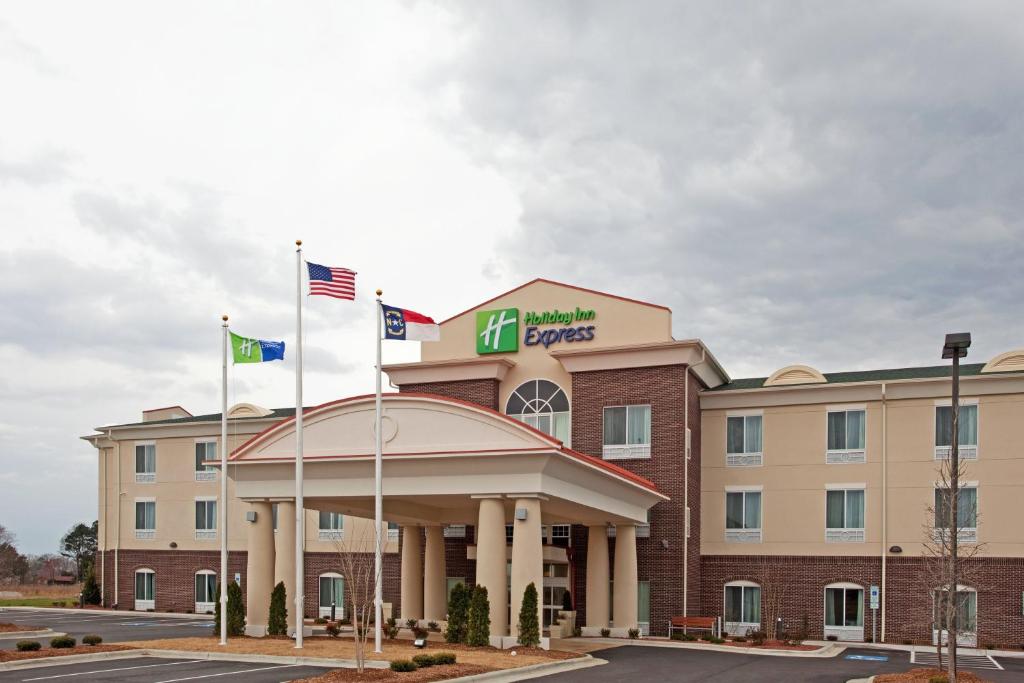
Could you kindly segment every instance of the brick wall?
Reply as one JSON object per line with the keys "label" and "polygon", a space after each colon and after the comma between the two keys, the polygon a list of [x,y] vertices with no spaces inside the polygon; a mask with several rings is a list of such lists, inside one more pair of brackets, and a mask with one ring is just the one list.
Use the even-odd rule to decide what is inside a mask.
{"label": "brick wall", "polygon": [[498,392],[499,382],[495,379],[479,379],[477,380],[469,380],[423,383],[407,384],[400,386],[400,392],[430,393],[475,403],[498,411]]}
{"label": "brick wall", "polygon": [[[319,603],[319,576],[331,572],[342,574],[342,562],[338,554],[331,552],[306,552],[305,557],[305,583],[304,606],[306,618],[318,617]],[[385,603],[392,603],[392,613],[397,617],[399,613],[401,560],[399,553],[384,553],[383,558],[383,599]],[[357,562],[366,562],[368,567],[373,567],[373,553],[355,553],[358,557]],[[350,586],[345,586],[346,616],[350,616],[351,608]]]}

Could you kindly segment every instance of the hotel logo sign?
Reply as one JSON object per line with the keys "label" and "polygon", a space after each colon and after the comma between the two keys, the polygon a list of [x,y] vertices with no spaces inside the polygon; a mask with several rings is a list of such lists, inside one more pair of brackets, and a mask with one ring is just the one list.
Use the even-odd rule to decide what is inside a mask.
{"label": "hotel logo sign", "polygon": [[519,315],[517,307],[487,311],[478,311],[476,319],[476,349],[478,354],[485,354],[518,351],[519,325]]}

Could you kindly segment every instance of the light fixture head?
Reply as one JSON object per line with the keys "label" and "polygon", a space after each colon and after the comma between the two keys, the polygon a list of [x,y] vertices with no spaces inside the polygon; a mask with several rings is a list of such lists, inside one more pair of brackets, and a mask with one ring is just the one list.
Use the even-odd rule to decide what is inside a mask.
{"label": "light fixture head", "polygon": [[902,553],[902,549],[899,545],[894,545],[889,548],[889,552],[892,553],[897,554]]}
{"label": "light fixture head", "polygon": [[967,332],[962,333],[950,333],[946,335],[944,345],[942,351],[942,358],[947,359],[951,359],[955,356],[961,358],[967,356],[967,350],[971,344],[971,335]]}

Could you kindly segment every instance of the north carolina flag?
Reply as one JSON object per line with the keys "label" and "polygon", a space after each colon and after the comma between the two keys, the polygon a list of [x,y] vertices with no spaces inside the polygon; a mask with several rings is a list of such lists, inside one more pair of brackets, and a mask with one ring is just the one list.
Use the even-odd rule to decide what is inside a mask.
{"label": "north carolina flag", "polygon": [[410,310],[393,307],[381,304],[381,312],[384,324],[384,339],[401,340],[434,341],[440,341],[440,332],[439,327],[431,317]]}

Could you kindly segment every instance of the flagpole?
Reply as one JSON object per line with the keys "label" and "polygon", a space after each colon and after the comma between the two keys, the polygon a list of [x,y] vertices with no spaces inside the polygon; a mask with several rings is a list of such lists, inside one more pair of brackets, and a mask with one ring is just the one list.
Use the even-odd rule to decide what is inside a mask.
{"label": "flagpole", "polygon": [[303,478],[303,409],[302,386],[302,261],[301,240],[296,240],[296,322],[297,326],[296,347],[296,399],[295,416],[296,438],[295,477],[295,523],[296,527],[295,540],[295,594],[294,598],[295,630],[295,648],[300,650],[303,646],[304,579],[304,523]]}
{"label": "flagpole", "polygon": [[227,609],[228,541],[227,458],[228,449],[227,436],[227,380],[229,332],[228,315],[222,315],[222,409],[220,454],[221,464],[220,509],[221,552],[220,595],[220,646],[227,646]]}
{"label": "flagpole", "polygon": [[375,631],[374,635],[375,653],[381,653],[382,619],[382,494],[382,382],[381,378],[382,334],[382,312],[381,289],[377,289],[376,310],[376,388],[375,405],[376,409],[375,420],[375,546]]}

